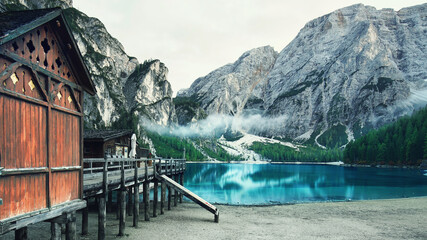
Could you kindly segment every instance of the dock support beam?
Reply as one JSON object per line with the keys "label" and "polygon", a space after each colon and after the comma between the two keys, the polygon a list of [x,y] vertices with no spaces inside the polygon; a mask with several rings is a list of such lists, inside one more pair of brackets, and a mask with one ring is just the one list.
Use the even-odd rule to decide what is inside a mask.
{"label": "dock support beam", "polygon": [[51,240],[60,240],[62,239],[61,224],[55,222],[51,222]]}
{"label": "dock support beam", "polygon": [[105,198],[101,197],[99,198],[98,211],[98,240],[102,240],[105,239],[106,225],[106,209]]}
{"label": "dock support beam", "polygon": [[[181,181],[179,181],[180,185],[184,187],[184,175],[182,172],[179,176],[179,180]],[[179,202],[182,203],[183,199],[183,194],[180,194]]]}
{"label": "dock support beam", "polygon": [[108,194],[107,208],[107,212],[112,212],[113,201],[112,200],[112,191],[109,191]]}
{"label": "dock support beam", "polygon": [[124,161],[121,161],[121,180],[120,199],[120,207],[119,226],[119,232],[118,236],[124,236],[125,234],[125,230],[126,210],[126,193],[125,180],[124,165]]}
{"label": "dock support beam", "polygon": [[165,181],[162,180],[161,183],[161,201],[160,214],[164,214],[165,201],[166,197],[166,185]]}
{"label": "dock support beam", "polygon": [[153,199],[153,217],[157,217],[157,212],[158,196],[158,181],[156,180],[154,180]]}
{"label": "dock support beam", "polygon": [[120,217],[120,190],[117,190],[116,193],[116,219],[117,221]]}
{"label": "dock support beam", "polygon": [[219,223],[219,213],[217,212],[214,216],[214,221],[215,223]]}
{"label": "dock support beam", "polygon": [[126,189],[122,190],[120,190],[120,206],[119,225],[119,232],[118,236],[124,236],[125,234],[125,230],[126,212]]}
{"label": "dock support beam", "polygon": [[83,235],[83,236],[88,234],[88,206],[87,206],[83,209],[82,210],[82,231],[81,235]]}
{"label": "dock support beam", "polygon": [[70,219],[66,224],[66,240],[76,240],[77,238],[76,225],[76,221],[75,212],[71,213],[70,214]]}
{"label": "dock support beam", "polygon": [[[173,189],[174,195],[173,194],[174,198],[174,207],[176,207],[178,202],[178,195],[179,195],[178,191],[174,190]],[[178,175],[175,175],[174,177],[174,181],[175,179],[177,183],[177,181]]]}
{"label": "dock support beam", "polygon": [[167,209],[170,210],[171,210],[172,193],[172,191],[171,193],[172,189],[169,185],[167,188],[168,192],[168,205]]}
{"label": "dock support beam", "polygon": [[133,189],[134,188],[130,187],[128,189],[128,197],[127,210],[128,216],[132,216],[133,214],[133,206],[132,202],[133,198],[132,195],[133,197]]}
{"label": "dock support beam", "polygon": [[149,213],[149,183],[147,179],[143,184],[143,192],[144,210],[144,217],[145,221],[149,221],[150,220]]}
{"label": "dock support beam", "polygon": [[[102,192],[99,197],[98,200],[98,240],[103,240],[105,239],[106,227],[106,198],[108,195],[108,162],[106,156],[104,160],[105,160],[103,168],[103,181]],[[88,227],[86,222],[86,228]],[[84,225],[84,223],[82,227],[83,229]]]}
{"label": "dock support beam", "polygon": [[134,204],[133,211],[134,209],[133,218],[133,226],[136,228],[138,228],[139,215],[139,189],[138,170],[138,164],[135,160],[134,165],[135,163],[134,181],[135,182],[134,189],[134,194],[133,196],[134,200]]}
{"label": "dock support beam", "polygon": [[149,189],[148,172],[148,163],[149,162],[145,161],[145,180],[143,184],[143,192],[144,210],[144,217],[145,221],[149,221]]}
{"label": "dock support beam", "polygon": [[27,227],[22,227],[24,228],[21,228],[15,231],[15,240],[24,240],[28,239],[28,232]]}

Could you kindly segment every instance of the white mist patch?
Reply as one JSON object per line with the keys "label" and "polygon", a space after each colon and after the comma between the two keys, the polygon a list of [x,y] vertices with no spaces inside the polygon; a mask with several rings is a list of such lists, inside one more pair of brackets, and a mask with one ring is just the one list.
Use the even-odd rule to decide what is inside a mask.
{"label": "white mist patch", "polygon": [[185,138],[188,137],[220,137],[226,130],[230,130],[234,132],[257,133],[267,132],[268,130],[275,129],[283,125],[287,118],[282,116],[271,118],[264,117],[259,114],[255,114],[253,115],[238,116],[222,115],[211,115],[204,119],[190,124],[186,126],[169,126],[171,127],[157,125],[148,120],[141,121],[146,129],[157,132],[160,134],[167,134]]}

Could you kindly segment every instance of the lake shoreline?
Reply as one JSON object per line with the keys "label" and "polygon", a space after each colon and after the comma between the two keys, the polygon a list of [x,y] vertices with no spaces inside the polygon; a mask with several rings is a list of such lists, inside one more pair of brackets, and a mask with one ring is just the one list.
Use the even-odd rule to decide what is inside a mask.
{"label": "lake shoreline", "polygon": [[347,164],[340,161],[336,162],[278,162],[256,161],[232,161],[228,162],[216,161],[187,161],[187,164],[198,163],[224,164],[270,164],[281,165],[279,164],[288,165],[330,165],[332,166],[351,167],[376,168],[385,168],[400,169],[398,168],[405,169],[426,169],[419,166],[402,165],[404,166],[386,165],[379,165],[357,164]]}

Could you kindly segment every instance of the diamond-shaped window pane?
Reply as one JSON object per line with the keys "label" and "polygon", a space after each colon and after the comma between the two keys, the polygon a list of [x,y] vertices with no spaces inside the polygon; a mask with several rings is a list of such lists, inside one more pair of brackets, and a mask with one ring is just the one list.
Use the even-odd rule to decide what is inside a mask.
{"label": "diamond-shaped window pane", "polygon": [[58,100],[61,100],[62,96],[62,95],[59,91],[57,94]]}
{"label": "diamond-shaped window pane", "polygon": [[11,79],[14,85],[15,84],[19,81],[19,78],[15,75],[17,74],[13,73],[10,78],[11,78]]}
{"label": "diamond-shaped window pane", "polygon": [[72,99],[71,96],[67,96],[69,97],[67,98],[69,103],[72,103]]}
{"label": "diamond-shaped window pane", "polygon": [[35,87],[34,83],[31,79],[28,84],[30,86],[31,92]]}

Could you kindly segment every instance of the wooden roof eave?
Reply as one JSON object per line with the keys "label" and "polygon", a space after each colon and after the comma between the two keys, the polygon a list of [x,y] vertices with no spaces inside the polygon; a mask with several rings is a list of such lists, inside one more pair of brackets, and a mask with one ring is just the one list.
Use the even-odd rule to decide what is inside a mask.
{"label": "wooden roof eave", "polygon": [[57,17],[60,15],[62,10],[58,8],[48,13],[43,16],[36,19],[13,30],[9,31],[7,35],[0,37],[0,45],[2,45],[11,40],[16,38],[25,33],[44,24]]}

